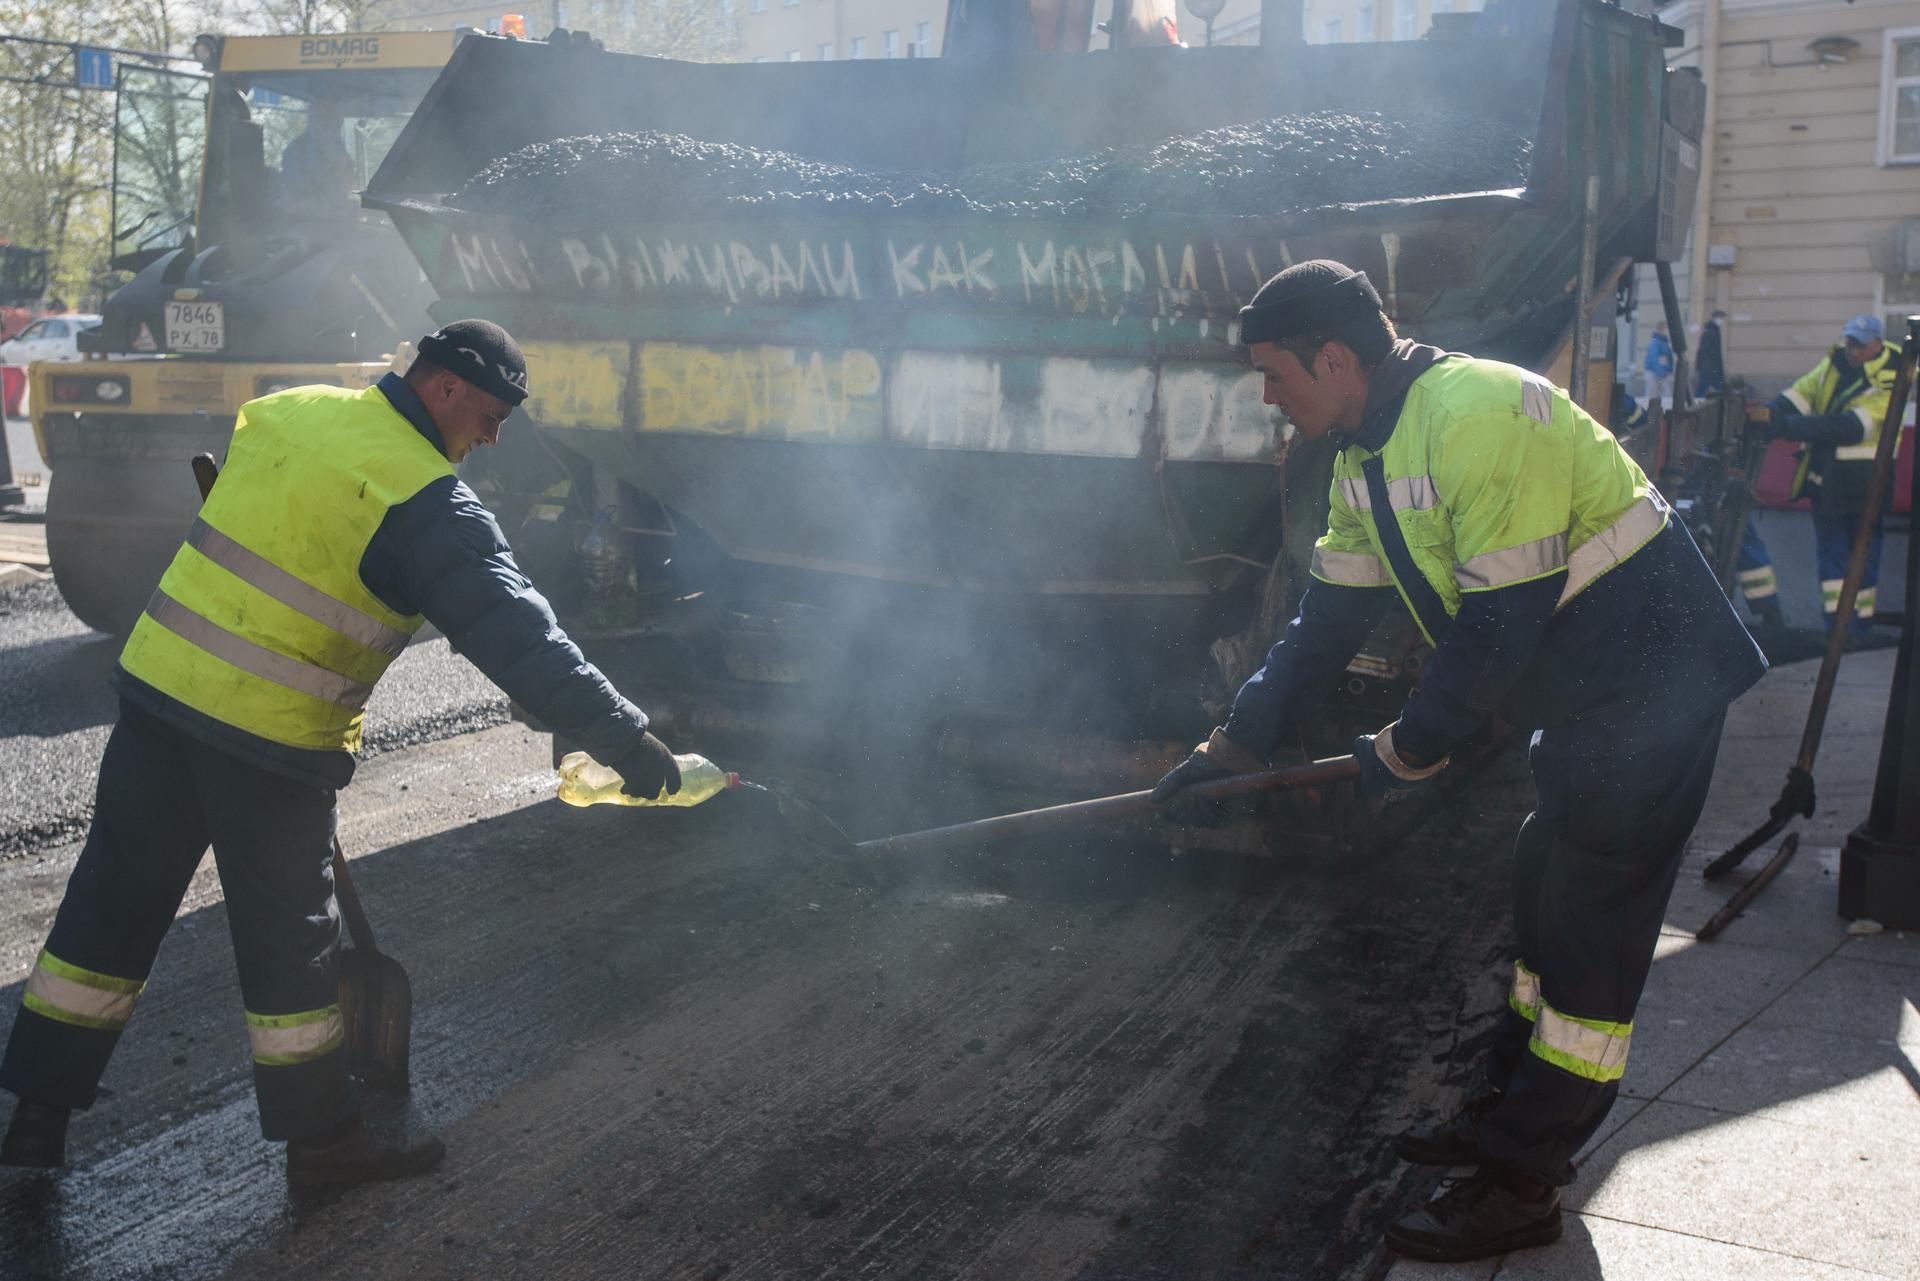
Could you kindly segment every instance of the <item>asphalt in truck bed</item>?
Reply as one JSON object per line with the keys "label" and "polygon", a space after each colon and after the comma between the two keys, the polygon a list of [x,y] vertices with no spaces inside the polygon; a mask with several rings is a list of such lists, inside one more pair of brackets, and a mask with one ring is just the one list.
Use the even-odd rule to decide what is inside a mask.
{"label": "asphalt in truck bed", "polygon": [[[383,1115],[444,1134],[451,1154],[434,1177],[313,1198],[289,1196],[280,1148],[259,1139],[237,987],[211,863],[203,867],[107,1076],[108,1095],[73,1125],[70,1171],[56,1179],[0,1172],[0,1275],[30,1277],[1023,1277],[1366,1276],[1380,1267],[1379,1230],[1432,1179],[1393,1161],[1388,1138],[1417,1115],[1457,1098],[1473,1041],[1492,1024],[1506,952],[1505,864],[1527,787],[1511,753],[1375,853],[1264,862],[1198,853],[1176,858],[1148,835],[1079,843],[1053,841],[907,867],[885,888],[864,887],[728,797],[696,812],[574,811],[551,799],[546,739],[513,724],[397,751],[370,761],[343,800],[343,835],[382,944],[413,976],[413,1095]],[[0,865],[7,971],[0,1007],[10,1016],[71,864],[71,846]],[[859,825],[858,802],[822,796]]]}

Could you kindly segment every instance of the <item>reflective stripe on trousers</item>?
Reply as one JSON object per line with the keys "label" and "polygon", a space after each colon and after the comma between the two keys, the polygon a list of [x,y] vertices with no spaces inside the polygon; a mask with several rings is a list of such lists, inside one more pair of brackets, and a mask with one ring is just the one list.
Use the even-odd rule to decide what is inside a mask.
{"label": "reflective stripe on trousers", "polygon": [[128,1021],[146,981],[106,975],[66,963],[43,949],[26,985],[22,1000],[24,1008],[51,1019],[79,1027],[118,1032]]}
{"label": "reflective stripe on trousers", "polygon": [[1528,1048],[1537,1057],[1576,1076],[1597,1082],[1616,1081],[1624,1074],[1633,1024],[1586,1019],[1564,1014],[1542,1001]]}
{"label": "reflective stripe on trousers", "polygon": [[1514,964],[1514,976],[1508,1000],[1511,1008],[1530,1024],[1537,1020],[1541,1002],[1539,977],[1527,968],[1523,962],[1516,960]]}
{"label": "reflective stripe on trousers", "polygon": [[[1857,590],[1854,605],[1854,615],[1858,618],[1869,618],[1874,616],[1877,603],[1877,587],[1862,587]],[[1844,585],[1844,579],[1822,580],[1822,601],[1823,611],[1828,614],[1837,614],[1839,601]]]}
{"label": "reflective stripe on trousers", "polygon": [[321,1009],[285,1015],[262,1015],[247,1011],[248,1037],[253,1060],[264,1066],[287,1066],[313,1061],[331,1052],[344,1043],[344,1022],[338,1004]]}
{"label": "reflective stripe on trousers", "polygon": [[1747,600],[1752,601],[1776,595],[1778,586],[1775,572],[1771,566],[1764,566],[1760,568],[1740,571],[1738,577],[1743,596]]}

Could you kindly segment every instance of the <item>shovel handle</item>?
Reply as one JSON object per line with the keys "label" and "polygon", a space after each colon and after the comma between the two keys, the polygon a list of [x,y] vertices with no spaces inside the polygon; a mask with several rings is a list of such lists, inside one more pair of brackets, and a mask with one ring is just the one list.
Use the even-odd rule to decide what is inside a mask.
{"label": "shovel handle", "polygon": [[[891,854],[926,853],[970,843],[1092,825],[1154,812],[1159,808],[1151,799],[1151,789],[1005,815],[858,843],[856,851]],[[1318,760],[1309,764],[1238,775],[1193,785],[1180,794],[1210,801],[1264,792],[1296,790],[1357,777],[1359,766],[1353,755]]]}
{"label": "shovel handle", "polygon": [[352,880],[340,842],[335,836],[333,843],[332,867],[337,898],[355,948],[371,954],[377,951],[373,932]]}

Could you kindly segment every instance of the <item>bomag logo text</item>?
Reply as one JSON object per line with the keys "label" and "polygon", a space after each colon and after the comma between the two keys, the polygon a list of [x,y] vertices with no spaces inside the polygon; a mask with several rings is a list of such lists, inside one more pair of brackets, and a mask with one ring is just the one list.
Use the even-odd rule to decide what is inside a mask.
{"label": "bomag logo text", "polygon": [[302,61],[313,60],[321,61],[372,58],[377,58],[379,53],[379,38],[374,36],[334,37],[318,36],[301,39],[299,57]]}

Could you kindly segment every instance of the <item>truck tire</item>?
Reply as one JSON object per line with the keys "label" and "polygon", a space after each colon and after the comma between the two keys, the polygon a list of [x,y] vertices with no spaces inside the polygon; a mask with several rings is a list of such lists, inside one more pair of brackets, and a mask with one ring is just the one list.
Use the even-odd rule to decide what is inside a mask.
{"label": "truck tire", "polygon": [[48,490],[46,528],[49,559],[58,590],[74,615],[90,627],[119,637],[129,634],[179,545],[199,501],[186,465],[164,468],[150,460],[70,460],[53,467]]}

